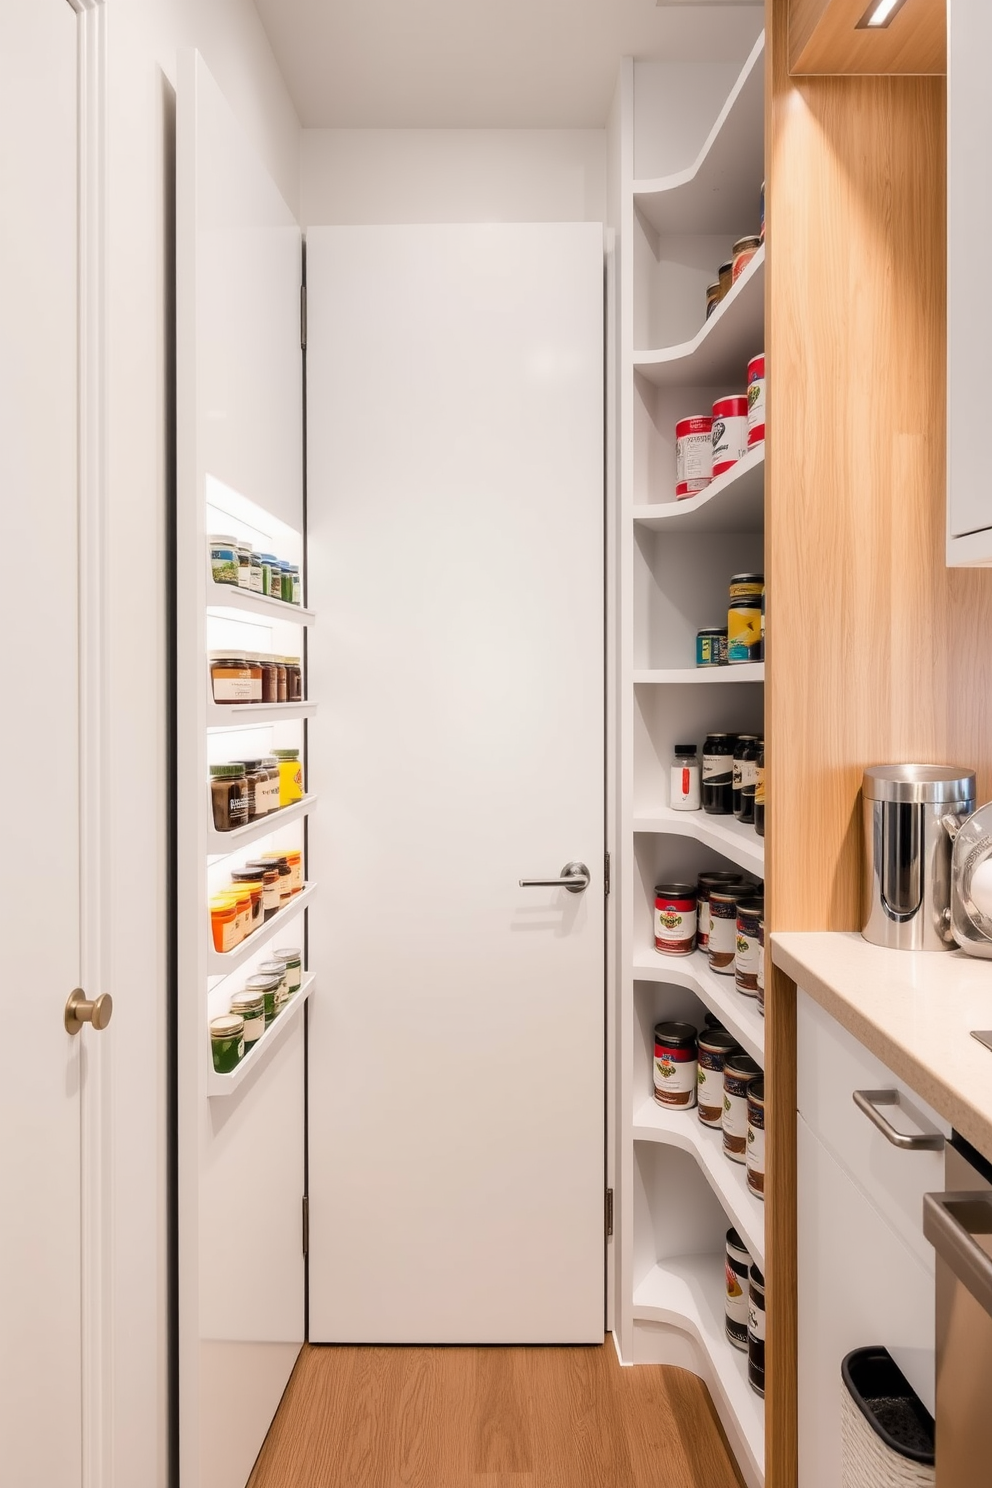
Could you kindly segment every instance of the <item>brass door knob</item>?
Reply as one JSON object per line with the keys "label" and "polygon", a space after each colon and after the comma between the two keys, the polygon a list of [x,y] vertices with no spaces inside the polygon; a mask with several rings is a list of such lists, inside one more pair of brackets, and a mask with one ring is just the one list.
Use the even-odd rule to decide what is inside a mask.
{"label": "brass door knob", "polygon": [[102,994],[92,1000],[88,999],[81,988],[76,988],[70,995],[65,1006],[64,1021],[66,1031],[73,1035],[78,1034],[86,1023],[90,1023],[94,1030],[101,1031],[105,1029],[111,1020],[113,1009],[112,997],[107,993]]}

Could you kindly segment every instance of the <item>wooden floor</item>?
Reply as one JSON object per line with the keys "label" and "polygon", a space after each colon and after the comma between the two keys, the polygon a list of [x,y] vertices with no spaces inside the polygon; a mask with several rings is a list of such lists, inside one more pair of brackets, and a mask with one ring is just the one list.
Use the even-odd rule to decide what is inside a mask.
{"label": "wooden floor", "polygon": [[689,1372],[656,1366],[621,1367],[610,1339],[602,1348],[409,1348],[305,1346],[251,1477],[249,1488],[546,1488],[737,1488],[741,1485],[704,1385]]}

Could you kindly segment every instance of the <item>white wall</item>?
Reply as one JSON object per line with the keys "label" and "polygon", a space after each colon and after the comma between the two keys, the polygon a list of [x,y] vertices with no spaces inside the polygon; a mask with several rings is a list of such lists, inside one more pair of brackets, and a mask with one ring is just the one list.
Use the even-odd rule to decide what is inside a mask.
{"label": "white wall", "polygon": [[299,125],[254,8],[242,0],[106,0],[108,29],[109,321],[109,691],[115,730],[111,745],[115,798],[110,813],[112,938],[108,984],[113,996],[115,1160],[113,1254],[115,1322],[113,1401],[116,1453],[112,1475],[99,1488],[163,1488],[167,1481],[167,1320],[166,1067],[168,848],[168,711],[167,554],[171,532],[170,490],[174,479],[172,446],[173,218],[174,87],[177,48],[197,45],[294,212],[298,211]]}
{"label": "white wall", "polygon": [[606,129],[545,130],[307,129],[302,132],[300,218],[304,226],[396,223],[481,222],[606,221]]}

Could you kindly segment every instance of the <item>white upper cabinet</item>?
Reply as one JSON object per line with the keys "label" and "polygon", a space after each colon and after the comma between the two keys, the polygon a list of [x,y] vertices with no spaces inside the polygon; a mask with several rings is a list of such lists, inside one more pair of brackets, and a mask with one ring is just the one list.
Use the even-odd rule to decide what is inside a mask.
{"label": "white upper cabinet", "polygon": [[988,426],[988,390],[985,378],[985,353],[992,342],[992,306],[981,272],[984,250],[992,238],[992,176],[987,165],[992,140],[992,90],[988,86],[987,60],[992,50],[992,9],[987,0],[949,0],[948,101],[948,565],[992,565],[992,486],[988,454],[979,433]]}

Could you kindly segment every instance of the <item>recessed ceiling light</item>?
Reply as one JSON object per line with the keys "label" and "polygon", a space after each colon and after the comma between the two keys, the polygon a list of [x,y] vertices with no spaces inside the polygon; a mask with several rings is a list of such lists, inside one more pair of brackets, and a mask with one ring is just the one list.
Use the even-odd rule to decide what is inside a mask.
{"label": "recessed ceiling light", "polygon": [[904,0],[874,0],[866,13],[858,23],[858,29],[876,29],[888,26],[906,1]]}

